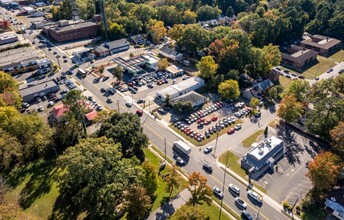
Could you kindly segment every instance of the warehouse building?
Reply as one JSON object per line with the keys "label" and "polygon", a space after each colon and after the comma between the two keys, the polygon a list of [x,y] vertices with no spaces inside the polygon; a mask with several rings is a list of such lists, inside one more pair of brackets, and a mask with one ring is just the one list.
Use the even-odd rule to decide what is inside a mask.
{"label": "warehouse building", "polygon": [[23,102],[25,102],[29,103],[35,100],[36,97],[40,97],[45,96],[50,93],[56,92],[60,90],[60,86],[58,84],[51,80],[51,81],[42,82],[42,83],[31,86],[26,85],[25,87],[21,88],[19,88],[19,92],[21,95],[23,99]]}
{"label": "warehouse building", "polygon": [[12,43],[18,41],[18,39],[17,35],[13,34],[3,34],[1,35],[0,36],[0,45],[2,45]]}
{"label": "warehouse building", "polygon": [[124,39],[114,40],[116,41],[107,42],[95,48],[94,53],[95,53],[97,57],[103,57],[108,55],[117,53],[129,50],[130,44],[128,40],[123,38]]}

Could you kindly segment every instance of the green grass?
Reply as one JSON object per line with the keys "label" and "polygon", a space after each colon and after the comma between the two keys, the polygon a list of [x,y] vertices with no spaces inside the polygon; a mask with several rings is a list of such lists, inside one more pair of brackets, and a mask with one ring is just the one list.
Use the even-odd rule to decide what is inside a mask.
{"label": "green grass", "polygon": [[344,61],[344,50],[341,50],[329,57],[329,59],[331,59],[337,62],[340,62]]}
{"label": "green grass", "polygon": [[242,145],[245,147],[250,147],[253,143],[257,141],[258,138],[262,135],[263,135],[264,131],[263,130],[259,130],[257,131],[242,141]]}
{"label": "green grass", "polygon": [[291,85],[292,79],[288,78],[284,76],[280,75],[279,77],[279,81],[281,85],[284,89],[288,87],[289,85],[290,83]]}
{"label": "green grass", "polygon": [[[176,132],[186,139],[188,141],[196,146],[202,146],[210,142],[215,139],[217,135],[216,133],[212,134],[209,138],[205,138],[203,141],[199,142],[196,140],[186,135],[185,133],[178,129],[172,124],[170,124],[169,127],[173,129]],[[226,134],[229,129],[230,128],[235,127],[236,124],[242,123],[242,120],[238,119],[239,120],[236,120],[235,124],[233,124],[220,130],[218,133],[219,136]]]}
{"label": "green grass", "polygon": [[306,70],[302,75],[306,76],[304,77],[309,79],[313,79],[318,76],[319,76],[324,73],[330,68],[334,66],[335,66],[335,62],[325,57],[321,56],[317,56],[319,63]]}
{"label": "green grass", "polygon": [[[247,179],[247,175],[246,172],[241,166],[239,162],[240,158],[234,154],[230,151],[228,151],[219,156],[219,162],[223,164],[224,166],[226,163],[227,155],[228,153],[228,160],[227,167],[234,172],[240,176],[245,179]],[[254,186],[264,193],[267,193],[267,190],[261,186],[253,183]],[[247,183],[243,182],[239,179],[236,179],[244,185],[247,185]]]}

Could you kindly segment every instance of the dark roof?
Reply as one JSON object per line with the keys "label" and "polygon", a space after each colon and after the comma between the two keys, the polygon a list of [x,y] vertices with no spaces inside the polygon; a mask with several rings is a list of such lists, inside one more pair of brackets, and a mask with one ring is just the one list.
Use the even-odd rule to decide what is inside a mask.
{"label": "dark roof", "polygon": [[161,48],[160,51],[168,54],[176,56],[178,54],[180,54],[175,50],[173,50],[175,49],[168,46],[165,46]]}
{"label": "dark roof", "polygon": [[97,26],[98,28],[98,24],[94,22],[81,22],[83,23],[78,23],[69,25],[67,26],[63,26],[51,27],[50,29],[55,31],[56,33],[60,33],[67,32],[71,30],[83,28],[87,28]]}
{"label": "dark roof", "polygon": [[171,103],[172,105],[178,102],[185,102],[189,101],[195,104],[201,101],[205,102],[205,97],[194,91],[192,91],[185,94],[175,98],[171,100]]}
{"label": "dark roof", "polygon": [[291,47],[288,51],[288,53],[281,53],[282,59],[284,60],[291,61],[294,63],[304,64],[306,60],[307,60],[313,57],[314,59],[318,54],[318,53],[312,50],[301,47],[295,45],[291,45]]}
{"label": "dark roof", "polygon": [[274,85],[271,81],[270,79],[266,79],[256,85],[257,86],[264,91],[269,88],[273,86]]}
{"label": "dark roof", "polygon": [[7,69],[18,66],[19,65],[23,62],[31,61],[35,61],[39,59],[39,57],[34,57],[26,59],[25,59],[21,61],[13,62],[9,64],[1,66],[0,65],[0,69]]}
{"label": "dark roof", "polygon": [[96,46],[95,51],[96,53],[100,53],[107,52],[109,49],[101,45],[97,47]]}
{"label": "dark roof", "polygon": [[318,35],[314,35],[312,36],[311,37],[312,41],[305,40],[301,42],[303,43],[302,44],[311,46],[327,50],[341,43],[341,41],[337,39],[328,37],[326,36]]}
{"label": "dark roof", "polygon": [[43,92],[47,89],[54,88],[54,87],[59,88],[61,87],[53,81],[51,80],[49,81],[43,82],[34,86],[28,87],[23,88],[19,90],[20,93],[23,97],[29,95]]}
{"label": "dark roof", "polygon": [[125,38],[121,39],[105,43],[104,46],[109,49],[111,50],[127,46],[131,45],[130,44],[127,39],[123,39]]}
{"label": "dark roof", "polygon": [[141,40],[145,40],[145,35],[141,34],[139,34],[137,35],[131,36],[130,38],[135,44],[139,41]]}

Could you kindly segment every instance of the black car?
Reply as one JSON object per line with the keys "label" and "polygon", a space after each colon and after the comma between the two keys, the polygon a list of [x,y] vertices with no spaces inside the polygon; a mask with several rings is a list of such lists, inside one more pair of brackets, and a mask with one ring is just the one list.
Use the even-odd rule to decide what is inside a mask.
{"label": "black car", "polygon": [[212,173],[213,169],[211,166],[212,165],[207,164],[203,164],[203,168],[206,172],[211,173]]}
{"label": "black car", "polygon": [[105,76],[107,77],[103,77],[103,81],[105,81],[109,79],[109,76]]}
{"label": "black car", "polygon": [[108,103],[112,103],[113,101],[109,98],[107,98],[106,102]]}
{"label": "black car", "polygon": [[253,217],[250,215],[252,214],[250,214],[245,210],[244,209],[241,213],[241,215],[242,219],[249,220],[253,220]]}
{"label": "black car", "polygon": [[101,87],[100,92],[105,93],[106,91],[103,87],[102,89]]}

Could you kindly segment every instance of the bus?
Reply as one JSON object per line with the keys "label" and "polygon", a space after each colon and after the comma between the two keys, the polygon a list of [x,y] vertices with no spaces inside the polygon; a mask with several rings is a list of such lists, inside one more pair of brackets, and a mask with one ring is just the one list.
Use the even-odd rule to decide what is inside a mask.
{"label": "bus", "polygon": [[77,74],[83,77],[86,77],[87,73],[85,70],[80,68],[79,70],[78,68]]}

